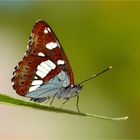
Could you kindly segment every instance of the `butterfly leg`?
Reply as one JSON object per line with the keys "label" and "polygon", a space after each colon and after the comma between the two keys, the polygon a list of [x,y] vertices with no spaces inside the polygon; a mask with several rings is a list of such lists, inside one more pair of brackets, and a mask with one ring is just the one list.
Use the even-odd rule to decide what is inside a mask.
{"label": "butterfly leg", "polygon": [[56,92],[52,99],[50,103],[50,107],[51,106],[57,94],[57,92]]}
{"label": "butterfly leg", "polygon": [[30,101],[38,102],[39,103],[47,101],[48,102],[50,98],[48,97],[43,97],[41,98],[31,98]]}
{"label": "butterfly leg", "polygon": [[[79,104],[79,95],[76,95],[77,99],[76,106],[78,112],[80,113]],[[69,101],[69,99],[72,99],[70,98],[69,98],[65,100],[60,107],[61,109],[63,105]]]}
{"label": "butterfly leg", "polygon": [[70,98],[69,98],[65,100],[60,107],[61,109],[62,107],[65,103],[69,101]]}
{"label": "butterfly leg", "polygon": [[79,95],[76,95],[77,99],[76,105],[77,109],[77,110],[80,114],[79,103]]}

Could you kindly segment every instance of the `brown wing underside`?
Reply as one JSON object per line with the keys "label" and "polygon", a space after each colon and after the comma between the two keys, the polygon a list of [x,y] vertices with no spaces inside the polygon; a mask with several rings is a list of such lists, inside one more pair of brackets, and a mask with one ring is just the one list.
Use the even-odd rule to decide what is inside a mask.
{"label": "brown wing underside", "polygon": [[[13,86],[17,93],[24,96],[25,95],[26,95],[29,90],[29,88],[31,85],[32,81],[36,79],[37,78],[42,80],[45,82],[46,82],[51,79],[51,78],[57,74],[62,70],[66,72],[67,72],[70,77],[70,82],[72,86],[74,83],[73,75],[70,64],[57,38],[52,30],[47,23],[41,20],[39,22],[38,20],[33,28],[31,35],[29,39],[28,45],[25,56],[23,57],[22,61],[20,61],[14,73],[14,77],[12,78]],[[57,67],[53,70],[49,72],[47,76],[43,78],[39,77],[36,73],[37,69],[37,66],[42,62],[47,60],[51,60]],[[59,46],[51,50],[45,47],[48,42],[54,42]],[[57,60],[61,59],[59,60],[65,60],[66,63],[63,65],[57,65]],[[44,33],[44,29],[46,28],[47,30],[49,27],[48,34]],[[46,57],[40,56],[38,56],[39,53],[43,53],[45,56]]]}

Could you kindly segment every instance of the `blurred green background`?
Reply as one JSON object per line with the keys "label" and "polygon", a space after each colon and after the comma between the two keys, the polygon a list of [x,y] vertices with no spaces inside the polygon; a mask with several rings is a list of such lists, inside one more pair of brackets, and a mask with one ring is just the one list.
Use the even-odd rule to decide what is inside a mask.
{"label": "blurred green background", "polygon": [[[27,42],[33,26],[36,20],[42,19],[49,23],[58,37],[64,49],[70,60],[73,70],[75,78],[75,82],[80,82],[91,75],[97,73],[110,65],[114,66],[112,70],[85,84],[83,89],[80,94],[80,108],[82,112],[86,112],[108,116],[117,117],[129,115],[129,119],[126,121],[117,122],[86,118],[63,114],[40,111],[34,109],[22,107],[5,105],[1,104],[0,109],[0,138],[3,139],[81,139],[115,139],[140,138],[140,72],[140,1],[109,1],[38,1],[8,1],[0,1],[0,65],[0,92],[19,98],[20,98],[12,88],[10,80],[15,66],[22,58],[26,49]],[[76,100],[73,99],[63,107],[76,110],[75,104]],[[60,105],[62,101],[55,101],[54,105]]]}

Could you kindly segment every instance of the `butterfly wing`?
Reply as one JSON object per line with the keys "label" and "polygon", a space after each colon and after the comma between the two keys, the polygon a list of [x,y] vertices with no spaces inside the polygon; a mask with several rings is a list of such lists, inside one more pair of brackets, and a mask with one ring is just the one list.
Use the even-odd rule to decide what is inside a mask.
{"label": "butterfly wing", "polygon": [[62,47],[61,46],[59,41],[53,31],[50,27],[46,22],[42,20],[38,20],[34,26],[30,37],[25,55],[18,65],[15,69],[14,75],[12,79],[13,87],[19,95],[26,96],[27,94],[32,96],[29,97],[38,97],[33,95],[40,95],[45,93],[46,91],[47,93],[56,92],[61,88],[62,84],[59,80],[61,79],[62,80],[64,76],[66,80],[62,83],[66,85],[64,86],[73,86],[74,84],[73,72],[72,71],[71,66],[65,53]]}

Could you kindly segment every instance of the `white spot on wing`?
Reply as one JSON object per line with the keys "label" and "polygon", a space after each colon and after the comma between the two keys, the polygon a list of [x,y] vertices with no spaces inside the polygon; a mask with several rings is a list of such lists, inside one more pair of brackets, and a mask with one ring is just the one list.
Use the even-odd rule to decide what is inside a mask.
{"label": "white spot on wing", "polygon": [[38,19],[36,22],[36,23],[42,21],[42,19]]}
{"label": "white spot on wing", "polygon": [[27,49],[29,49],[29,45],[27,45]]}
{"label": "white spot on wing", "polygon": [[40,56],[44,57],[46,55],[44,53],[40,52],[39,51],[38,56]]}
{"label": "white spot on wing", "polygon": [[28,54],[25,52],[24,55],[25,56]]}
{"label": "white spot on wing", "polygon": [[37,86],[33,86],[29,88],[29,92],[36,90],[39,86],[40,88],[40,85],[35,85]]}
{"label": "white spot on wing", "polygon": [[65,63],[65,61],[63,60],[58,60],[57,63],[59,65],[64,65]]}
{"label": "white spot on wing", "polygon": [[35,80],[30,84],[33,85],[40,85],[44,82],[41,80]]}
{"label": "white spot on wing", "polygon": [[47,35],[48,31],[45,27],[44,32],[45,33],[46,33]]}
{"label": "white spot on wing", "polygon": [[46,63],[46,64],[52,68],[50,69],[55,69],[56,67],[56,66],[52,61],[48,60],[44,62]]}
{"label": "white spot on wing", "polygon": [[43,61],[40,65],[48,71],[51,71],[51,67],[50,67],[44,62]]}
{"label": "white spot on wing", "polygon": [[[34,40],[34,35],[35,34],[31,33],[29,41],[28,40],[29,45],[33,45],[32,44]],[[28,49],[28,48],[27,47],[27,49]]]}
{"label": "white spot on wing", "polygon": [[36,77],[35,75],[34,79],[38,79],[37,75]]}
{"label": "white spot on wing", "polygon": [[36,74],[42,78],[43,78],[47,75],[41,71],[37,70]]}
{"label": "white spot on wing", "polygon": [[48,32],[52,32],[51,31],[49,27],[44,29],[44,33],[48,34]]}
{"label": "white spot on wing", "polygon": [[40,65],[38,65],[37,69],[42,72],[46,74],[47,75],[48,74],[50,70],[46,69]]}
{"label": "white spot on wing", "polygon": [[51,50],[57,47],[58,46],[57,43],[53,42],[50,42],[46,44],[46,48],[47,48]]}
{"label": "white spot on wing", "polygon": [[51,31],[49,27],[47,29],[50,33]]}
{"label": "white spot on wing", "polygon": [[48,73],[52,70],[56,68],[56,66],[52,61],[48,60],[47,61],[41,62],[40,65],[37,66],[37,69],[36,74],[42,78],[46,77]]}
{"label": "white spot on wing", "polygon": [[12,87],[14,84],[14,82],[12,82]]}

